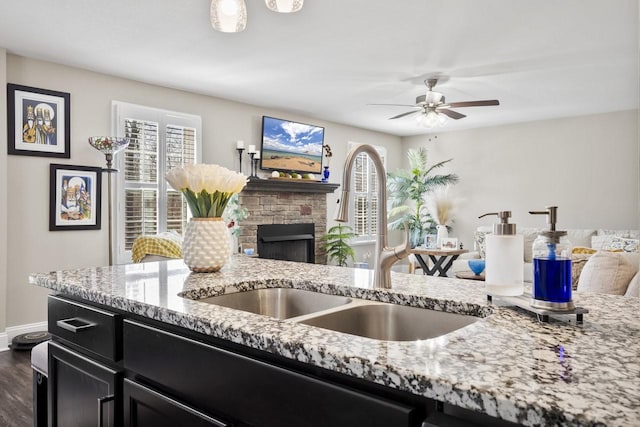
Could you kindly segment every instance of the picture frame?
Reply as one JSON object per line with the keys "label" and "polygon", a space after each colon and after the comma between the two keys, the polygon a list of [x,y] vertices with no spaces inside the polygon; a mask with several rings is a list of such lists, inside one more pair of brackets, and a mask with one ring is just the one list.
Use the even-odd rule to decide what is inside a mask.
{"label": "picture frame", "polygon": [[78,230],[99,230],[101,226],[101,199],[102,169],[97,167],[80,166],[57,164],[50,164],[50,202],[49,231]]}
{"label": "picture frame", "polygon": [[68,93],[7,83],[7,107],[8,155],[19,155],[64,158],[70,158],[70,94]]}
{"label": "picture frame", "polygon": [[429,235],[425,235],[424,242],[424,247],[427,249],[436,249],[437,247],[437,235],[435,234],[427,234]]}
{"label": "picture frame", "polygon": [[455,250],[459,249],[458,243],[458,239],[456,238],[442,238],[441,241],[441,249],[444,250]]}

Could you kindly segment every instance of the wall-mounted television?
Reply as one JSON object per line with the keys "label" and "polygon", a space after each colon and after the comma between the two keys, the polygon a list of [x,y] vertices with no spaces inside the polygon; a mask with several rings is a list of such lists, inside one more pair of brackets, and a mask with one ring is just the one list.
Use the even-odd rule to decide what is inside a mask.
{"label": "wall-mounted television", "polygon": [[262,129],[261,169],[283,171],[281,172],[322,173],[322,166],[324,131],[323,127],[300,123],[271,117],[263,116]]}

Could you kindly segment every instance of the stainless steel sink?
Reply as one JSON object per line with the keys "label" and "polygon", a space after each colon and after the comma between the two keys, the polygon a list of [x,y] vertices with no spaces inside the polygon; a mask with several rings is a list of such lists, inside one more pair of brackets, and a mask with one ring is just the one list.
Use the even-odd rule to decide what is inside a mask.
{"label": "stainless steel sink", "polygon": [[379,340],[394,341],[408,341],[430,339],[452,332],[475,322],[478,318],[471,316],[419,308],[382,303],[375,303],[355,306],[308,318],[299,322],[307,325],[319,327],[339,332],[366,337]]}
{"label": "stainless steel sink", "polygon": [[223,295],[197,300],[204,302],[281,319],[286,319],[316,312],[350,303],[351,298],[296,289],[284,288],[269,288]]}

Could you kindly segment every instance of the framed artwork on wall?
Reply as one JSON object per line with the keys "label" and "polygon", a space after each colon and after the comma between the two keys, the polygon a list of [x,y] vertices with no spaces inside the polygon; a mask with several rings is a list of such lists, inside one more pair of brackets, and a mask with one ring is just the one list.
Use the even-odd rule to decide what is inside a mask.
{"label": "framed artwork on wall", "polygon": [[18,85],[7,83],[8,154],[13,155],[42,156],[47,157],[70,158],[70,94],[66,93]]}
{"label": "framed artwork on wall", "polygon": [[101,187],[102,169],[95,167],[77,166],[57,164],[50,164],[50,206],[49,231],[74,230],[97,230],[101,228]]}

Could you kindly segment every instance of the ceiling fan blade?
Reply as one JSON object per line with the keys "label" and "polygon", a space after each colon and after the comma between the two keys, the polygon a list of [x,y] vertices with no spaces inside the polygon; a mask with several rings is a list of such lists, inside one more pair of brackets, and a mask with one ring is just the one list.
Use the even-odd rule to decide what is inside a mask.
{"label": "ceiling fan blade", "polygon": [[390,120],[397,119],[403,117],[420,112],[420,110],[416,110],[414,111],[406,112],[395,116],[388,119]]}
{"label": "ceiling fan blade", "polygon": [[460,113],[455,111],[444,108],[440,109],[437,109],[438,113],[441,113],[453,119],[457,120],[466,117],[466,115]]}
{"label": "ceiling fan blade", "polygon": [[475,101],[457,102],[453,102],[446,104],[450,107],[455,108],[465,107],[486,106],[495,106],[499,105],[499,101],[497,100],[483,100],[481,101]]}
{"label": "ceiling fan blade", "polygon": [[365,104],[368,106],[394,106],[411,107],[416,107],[416,105],[406,104]]}

